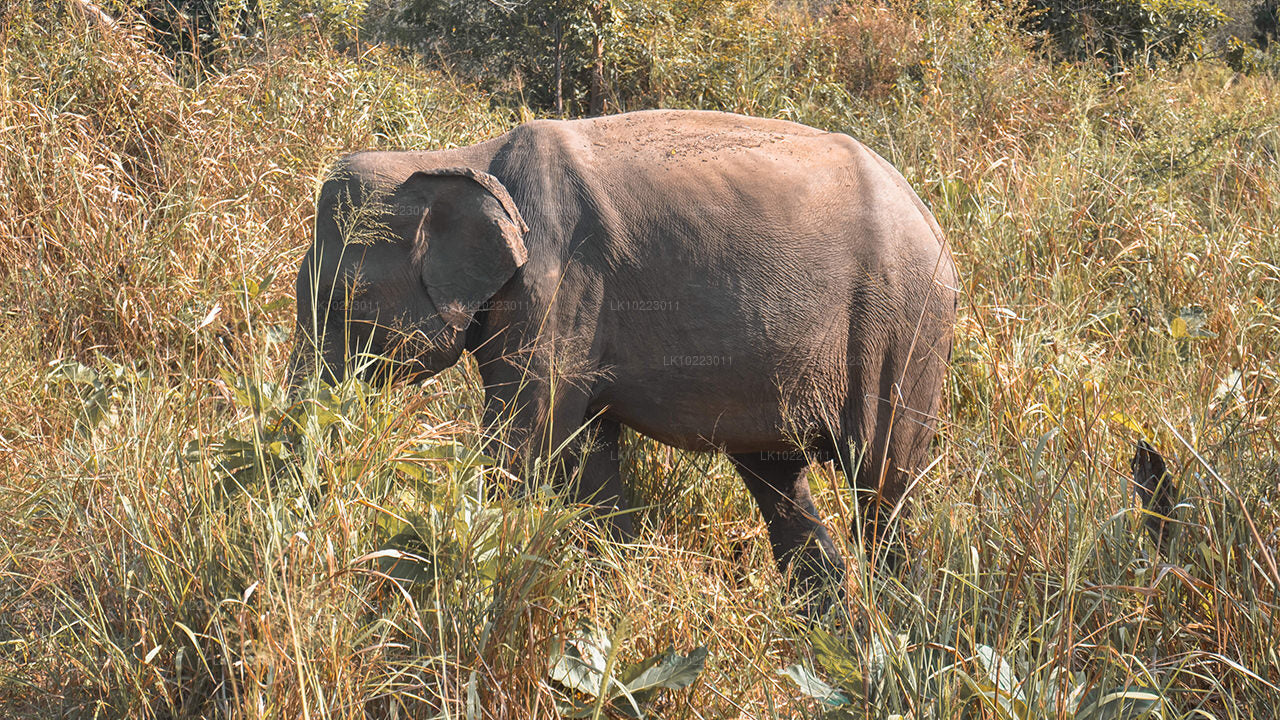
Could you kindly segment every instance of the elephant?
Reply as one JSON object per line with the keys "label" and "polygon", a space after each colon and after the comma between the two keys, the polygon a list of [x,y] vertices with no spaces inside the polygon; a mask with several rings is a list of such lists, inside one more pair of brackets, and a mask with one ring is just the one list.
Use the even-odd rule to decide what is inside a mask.
{"label": "elephant", "polygon": [[574,120],[534,120],[479,144],[440,151],[362,151],[338,159],[319,188],[313,241],[297,272],[298,342],[291,364],[294,376],[340,380],[356,366],[368,377],[417,382],[451,366],[466,352],[475,358],[485,395],[485,423],[505,423],[504,461],[517,470],[535,458],[558,459],[570,496],[603,513],[618,538],[630,538],[635,528],[625,507],[617,450],[621,426],[683,450],[726,452],[765,519],[777,567],[801,589],[843,579],[846,567],[812,501],[806,469],[812,462],[839,462],[857,493],[867,545],[898,543],[891,521],[928,458],[950,355],[959,279],[945,236],[923,202],[890,163],[849,136],[785,121],[709,111],[654,110]]}

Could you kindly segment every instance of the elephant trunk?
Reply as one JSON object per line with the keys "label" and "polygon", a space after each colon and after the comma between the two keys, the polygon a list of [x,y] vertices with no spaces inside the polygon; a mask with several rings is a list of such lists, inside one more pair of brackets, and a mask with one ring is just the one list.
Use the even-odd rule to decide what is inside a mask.
{"label": "elephant trunk", "polygon": [[295,331],[294,343],[286,367],[286,385],[290,398],[297,398],[303,388],[318,371],[322,373],[322,377],[329,382],[336,383],[342,379],[333,368],[342,369],[341,358],[336,363],[332,362],[324,348],[319,348],[308,333],[299,327]]}
{"label": "elephant trunk", "polygon": [[287,362],[285,380],[289,398],[297,398],[302,386],[308,379],[314,371],[315,361],[315,353],[300,332],[295,335],[294,345]]}

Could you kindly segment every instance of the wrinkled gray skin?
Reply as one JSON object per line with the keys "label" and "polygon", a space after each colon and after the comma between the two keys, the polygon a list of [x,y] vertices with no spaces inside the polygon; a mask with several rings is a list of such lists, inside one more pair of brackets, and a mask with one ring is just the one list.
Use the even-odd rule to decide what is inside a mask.
{"label": "wrinkled gray skin", "polygon": [[[884,160],[851,138],[791,123],[712,112],[652,111],[573,121],[535,121],[479,145],[448,151],[363,152],[341,158],[319,193],[314,244],[299,270],[297,289],[300,342],[294,375],[307,373],[307,357],[320,356],[326,376],[340,379],[353,353],[366,349],[399,361],[376,369],[396,378],[421,379],[456,363],[465,349],[476,358],[486,394],[485,420],[512,417],[506,457],[514,464],[551,453],[586,424],[564,457],[567,469],[580,471],[576,497],[610,509],[621,501],[617,445],[621,424],[677,448],[728,452],[763,514],[779,567],[804,585],[843,575],[843,564],[813,506],[805,470],[810,461],[839,460],[860,492],[868,538],[874,539],[926,459],[952,339],[958,278],[940,229],[905,180]],[[629,536],[632,522],[625,513],[612,519],[618,535]]]}

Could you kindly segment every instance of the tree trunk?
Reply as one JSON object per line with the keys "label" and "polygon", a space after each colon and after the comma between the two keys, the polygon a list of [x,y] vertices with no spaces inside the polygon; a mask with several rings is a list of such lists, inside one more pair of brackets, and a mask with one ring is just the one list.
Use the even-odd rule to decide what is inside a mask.
{"label": "tree trunk", "polygon": [[589,115],[602,115],[605,110],[604,85],[604,27],[606,4],[604,0],[600,0],[593,5],[592,11],[594,30],[593,53],[593,62],[589,94]]}
{"label": "tree trunk", "polygon": [[563,35],[561,18],[556,18],[554,27],[555,39],[555,49],[554,94],[555,110],[557,117],[564,118],[563,93]]}

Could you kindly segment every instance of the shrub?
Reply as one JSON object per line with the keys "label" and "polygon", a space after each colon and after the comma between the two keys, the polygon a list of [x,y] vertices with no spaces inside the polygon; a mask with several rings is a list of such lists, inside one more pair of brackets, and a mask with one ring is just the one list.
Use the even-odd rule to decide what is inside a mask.
{"label": "shrub", "polygon": [[909,69],[918,66],[925,58],[922,36],[915,17],[896,6],[862,0],[853,0],[832,7],[818,37],[817,52],[827,54],[831,62],[829,74],[855,96],[882,97],[892,91],[900,76]]}
{"label": "shrub", "polygon": [[1202,54],[1208,33],[1226,22],[1227,17],[1220,7],[1210,0],[1104,0],[1100,2],[1080,0],[1032,0],[1032,25],[1049,34],[1068,55],[1079,58],[1102,56],[1110,60],[1138,60],[1146,62],[1159,59],[1177,60]]}
{"label": "shrub", "polygon": [[621,103],[631,110],[647,106],[690,106],[746,112],[762,94],[777,94],[780,88],[791,89],[795,84],[793,59],[802,48],[809,31],[809,20],[798,13],[760,0],[660,0],[656,2],[620,1],[619,20],[615,30],[610,79]]}
{"label": "shrub", "polygon": [[585,112],[591,106],[591,76],[596,60],[596,39],[604,40],[613,21],[613,4],[594,0],[530,0],[518,2],[472,2],[468,0],[407,0],[398,4],[393,1],[380,21],[384,35],[435,58],[517,103],[562,112]]}

